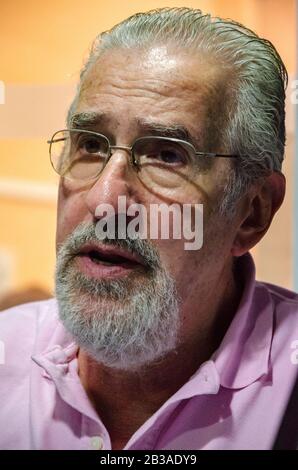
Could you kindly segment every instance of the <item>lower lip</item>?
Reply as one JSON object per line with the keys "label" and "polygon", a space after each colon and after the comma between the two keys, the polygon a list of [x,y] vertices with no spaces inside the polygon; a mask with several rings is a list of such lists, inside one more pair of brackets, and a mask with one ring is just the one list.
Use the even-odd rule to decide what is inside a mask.
{"label": "lower lip", "polygon": [[111,278],[122,277],[129,274],[129,273],[138,269],[139,265],[130,263],[118,265],[107,265],[99,263],[94,262],[89,256],[83,255],[78,255],[77,260],[79,269],[87,275],[91,277],[98,278]]}

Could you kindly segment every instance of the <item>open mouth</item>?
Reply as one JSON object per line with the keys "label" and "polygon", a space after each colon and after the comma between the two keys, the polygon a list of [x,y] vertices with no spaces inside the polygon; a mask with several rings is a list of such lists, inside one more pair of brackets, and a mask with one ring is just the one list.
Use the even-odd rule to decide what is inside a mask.
{"label": "open mouth", "polygon": [[108,245],[89,245],[84,247],[78,252],[76,257],[79,261],[80,268],[87,274],[93,277],[106,277],[124,275],[131,271],[136,270],[145,269],[145,264],[142,258],[135,254],[120,248]]}
{"label": "open mouth", "polygon": [[123,256],[111,253],[105,253],[95,250],[91,250],[91,251],[87,253],[87,255],[90,259],[90,260],[96,264],[100,264],[108,266],[114,266],[112,265],[123,266],[133,266],[131,267],[141,264],[124,256]]}

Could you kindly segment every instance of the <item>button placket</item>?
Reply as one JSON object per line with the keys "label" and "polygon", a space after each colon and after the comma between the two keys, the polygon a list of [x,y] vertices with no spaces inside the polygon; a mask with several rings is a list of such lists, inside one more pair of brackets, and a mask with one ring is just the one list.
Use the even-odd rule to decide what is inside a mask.
{"label": "button placket", "polygon": [[111,450],[109,436],[106,431],[104,427],[97,423],[93,420],[86,416],[82,416],[82,434],[84,443],[83,448],[90,450]]}

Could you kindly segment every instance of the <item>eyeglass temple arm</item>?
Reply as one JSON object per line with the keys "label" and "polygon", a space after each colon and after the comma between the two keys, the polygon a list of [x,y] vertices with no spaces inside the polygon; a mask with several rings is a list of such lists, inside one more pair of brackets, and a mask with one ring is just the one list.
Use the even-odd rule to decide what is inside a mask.
{"label": "eyeglass temple arm", "polygon": [[238,158],[238,155],[228,154],[211,153],[199,152],[195,152],[195,154],[199,156],[216,157],[234,158]]}
{"label": "eyeglass temple arm", "polygon": [[47,140],[47,143],[50,144],[55,143],[53,142],[58,142],[66,140],[65,136],[64,138],[55,139]]}

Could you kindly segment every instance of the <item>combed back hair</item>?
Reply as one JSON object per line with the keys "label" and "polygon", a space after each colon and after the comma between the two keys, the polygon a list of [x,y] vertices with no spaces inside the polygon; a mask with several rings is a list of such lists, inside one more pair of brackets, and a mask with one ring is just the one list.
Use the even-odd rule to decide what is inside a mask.
{"label": "combed back hair", "polygon": [[230,81],[223,80],[223,87],[229,87],[228,94],[231,98],[226,102],[224,131],[215,129],[221,136],[221,140],[226,152],[238,155],[237,159],[233,160],[232,169],[220,206],[223,215],[232,211],[235,203],[248,188],[251,183],[273,171],[281,171],[285,144],[285,90],[287,83],[287,71],[277,51],[270,41],[258,37],[253,31],[234,21],[204,14],[199,9],[183,8],[163,8],[133,15],[97,37],[92,46],[90,55],[81,72],[77,94],[69,112],[68,119],[70,119],[80,93],[80,86],[90,68],[104,52],[114,49],[146,49],[162,45],[172,45],[178,50],[185,50],[192,54],[205,55],[220,66],[232,72]]}

